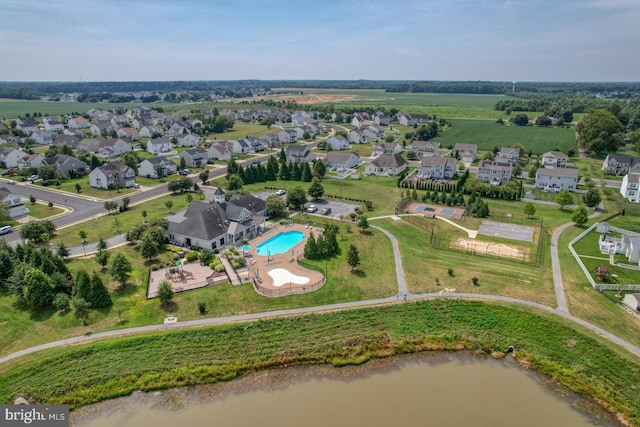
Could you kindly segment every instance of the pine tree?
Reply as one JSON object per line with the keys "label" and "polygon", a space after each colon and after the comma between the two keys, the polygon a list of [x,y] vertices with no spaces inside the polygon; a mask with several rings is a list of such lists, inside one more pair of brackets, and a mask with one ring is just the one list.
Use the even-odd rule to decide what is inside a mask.
{"label": "pine tree", "polygon": [[279,163],[282,164],[286,163],[286,153],[283,146],[281,149],[279,153]]}
{"label": "pine tree", "polygon": [[282,163],[280,166],[280,170],[278,175],[278,179],[284,181],[290,180],[290,175],[289,168],[287,164],[288,163]]}
{"label": "pine tree", "polygon": [[318,257],[318,253],[317,242],[313,233],[314,232],[310,232],[306,243],[304,249],[304,257],[311,260],[319,258]]}
{"label": "pine tree", "polygon": [[304,162],[302,167],[302,171],[301,180],[304,182],[311,182],[312,180],[312,172],[308,162]]}
{"label": "pine tree", "polygon": [[107,307],[112,305],[112,301],[108,289],[104,285],[101,279],[98,274],[94,272],[91,278],[90,285],[90,290],[89,295],[86,301],[90,303],[92,308],[98,308]]}
{"label": "pine tree", "polygon": [[88,274],[84,269],[79,269],[76,274],[72,290],[72,297],[79,297],[87,300],[89,296],[91,287],[90,278]]}
{"label": "pine tree", "polygon": [[352,244],[351,244],[348,251],[347,258],[348,263],[351,268],[352,271],[356,270],[360,264],[360,261],[359,252],[356,246]]}

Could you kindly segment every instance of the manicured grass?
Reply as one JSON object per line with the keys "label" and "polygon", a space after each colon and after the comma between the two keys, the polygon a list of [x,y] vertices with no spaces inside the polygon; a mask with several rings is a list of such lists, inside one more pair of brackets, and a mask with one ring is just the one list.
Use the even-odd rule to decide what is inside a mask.
{"label": "manicured grass", "polygon": [[39,352],[0,366],[0,402],[9,404],[17,395],[26,394],[42,403],[67,403],[73,408],[101,400],[129,394],[134,390],[145,391],[228,380],[256,370],[294,365],[330,363],[337,366],[363,363],[372,358],[429,350],[469,350],[485,354],[502,351],[511,344],[515,346],[517,359],[524,365],[540,371],[550,378],[581,394],[592,397],[633,425],[640,422],[640,402],[637,398],[636,380],[640,372],[640,363],[637,358],[594,335],[545,313],[539,314],[523,307],[454,300],[434,300],[312,315],[273,319],[246,323],[125,337]]}
{"label": "manicured grass", "polygon": [[568,248],[568,243],[583,231],[583,228],[571,227],[560,236],[558,247],[564,289],[570,312],[574,315],[600,327],[636,345],[640,345],[640,336],[636,333],[640,327],[640,321],[634,318],[628,314],[610,300],[606,298],[593,288],[585,277],[583,272],[575,261]]}
{"label": "manicured grass", "polygon": [[[0,292],[0,323],[3,332],[0,336],[0,355],[24,348],[62,338],[84,334],[88,329],[92,332],[161,323],[169,312],[182,320],[202,318],[197,309],[199,302],[204,302],[208,308],[207,316],[212,317],[277,310],[298,307],[305,307],[349,301],[387,297],[397,292],[397,287],[391,243],[381,232],[373,230],[369,233],[361,233],[353,226],[353,232],[346,232],[345,223],[338,223],[340,231],[338,239],[340,254],[332,259],[315,261],[303,260],[303,266],[324,272],[327,267],[330,274],[327,283],[319,290],[306,294],[275,298],[267,298],[256,293],[250,284],[233,287],[226,284],[176,294],[174,300],[175,304],[166,310],[160,307],[159,300],[145,300],[149,267],[154,264],[162,265],[172,259],[173,254],[168,252],[148,262],[142,259],[137,245],[126,245],[112,250],[122,251],[133,264],[134,270],[128,286],[123,292],[109,274],[102,270],[93,255],[68,260],[69,270],[74,272],[81,268],[90,272],[97,271],[112,291],[113,307],[91,311],[87,328],[81,326],[81,322],[71,313],[61,313],[52,309],[36,313],[29,310],[12,295],[5,292]],[[359,271],[352,272],[346,261],[349,244],[353,244],[359,249],[361,260]],[[89,234],[89,240],[97,240],[97,228],[81,224]],[[134,221],[141,222],[138,209],[133,215]],[[69,238],[78,235],[74,230]],[[151,210],[147,220],[152,218]]]}
{"label": "manicured grass", "polygon": [[78,112],[83,113],[92,108],[97,108],[106,110],[110,110],[117,106],[128,108],[132,108],[136,105],[129,103],[90,103],[68,102],[35,101],[27,100],[13,100],[3,99],[0,103],[0,118],[5,119],[15,118],[36,112],[41,113],[43,116],[69,114],[73,112]]}
{"label": "manicured grass", "polygon": [[[186,194],[170,194],[131,206],[128,211],[116,214],[110,214],[97,217],[69,227],[63,228],[58,230],[56,235],[51,242],[55,245],[62,241],[66,246],[72,246],[81,244],[82,240],[78,235],[80,230],[86,231],[88,235],[86,239],[90,242],[98,241],[101,237],[104,239],[123,232],[144,221],[141,212],[146,209],[147,213],[146,221],[149,221],[153,219],[165,217],[169,211],[164,202],[171,200],[173,204],[171,211],[175,212],[187,208]],[[198,198],[198,194],[192,194],[195,201]],[[119,225],[116,224],[116,218]]]}
{"label": "manicured grass", "polygon": [[561,128],[505,125],[499,125],[490,120],[479,120],[451,119],[452,126],[441,135],[434,139],[446,147],[458,143],[470,143],[477,144],[480,150],[490,150],[496,147],[512,146],[517,143],[523,145],[525,154],[530,149],[535,153],[541,154],[558,148],[565,153],[570,148],[576,148],[574,129]]}
{"label": "manicured grass", "polygon": [[166,182],[169,182],[175,180],[180,179],[181,175],[177,174],[171,174],[173,175],[166,176],[160,179],[154,179],[141,177],[137,176],[135,182],[142,186],[152,187],[160,185]]}
{"label": "manicured grass", "polygon": [[[133,193],[138,190],[131,188],[123,188],[117,191],[113,190],[100,189],[89,186],[89,177],[87,176],[78,178],[65,180],[62,180],[60,186],[53,185],[49,188],[73,194],[78,194],[75,187],[76,183],[81,184],[81,190],[80,194],[89,197],[107,200],[116,197],[118,197]],[[39,182],[37,182],[31,185],[39,185]]]}
{"label": "manicured grass", "polygon": [[49,209],[48,204],[38,203],[34,204],[28,203],[27,207],[30,211],[29,215],[35,218],[40,219],[45,219],[62,213],[64,210],[58,207],[54,206]]}
{"label": "manicured grass", "polygon": [[259,137],[266,134],[273,133],[279,133],[281,129],[273,126],[269,128],[265,125],[235,122],[233,128],[228,131],[223,133],[207,135],[206,139],[229,140],[237,140],[242,139],[248,136]]}
{"label": "manicured grass", "polygon": [[[442,291],[446,288],[454,288],[456,292],[483,293],[505,295],[538,302],[550,306],[555,306],[555,295],[553,291],[551,272],[544,267],[549,263],[544,261],[541,267],[535,267],[530,264],[491,256],[470,255],[462,251],[433,248],[430,243],[431,235],[430,229],[419,228],[406,221],[396,221],[386,219],[371,222],[388,230],[399,240],[407,282],[411,291],[418,293]],[[454,239],[458,237],[466,237],[466,233],[441,221],[433,220],[424,220],[435,228],[434,239]],[[471,277],[479,278],[479,286],[474,286]],[[453,269],[454,276],[448,276],[448,269]],[[512,240],[510,244],[518,246]],[[535,256],[534,252],[529,256]]]}

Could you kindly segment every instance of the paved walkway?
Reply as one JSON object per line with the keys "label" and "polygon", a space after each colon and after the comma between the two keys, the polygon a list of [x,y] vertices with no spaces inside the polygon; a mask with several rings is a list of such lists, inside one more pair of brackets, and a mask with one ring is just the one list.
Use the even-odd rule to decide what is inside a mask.
{"label": "paved walkway", "polygon": [[236,271],[231,265],[229,261],[226,257],[227,256],[220,256],[217,258],[219,258],[225,268],[225,269],[230,280],[232,286],[237,286],[242,284],[242,283],[236,272]]}

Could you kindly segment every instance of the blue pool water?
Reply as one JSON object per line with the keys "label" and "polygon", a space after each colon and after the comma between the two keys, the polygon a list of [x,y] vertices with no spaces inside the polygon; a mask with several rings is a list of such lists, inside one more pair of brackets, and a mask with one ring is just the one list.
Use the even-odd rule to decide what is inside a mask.
{"label": "blue pool water", "polygon": [[440,209],[440,214],[447,215],[452,215],[454,214],[454,210],[448,209]]}
{"label": "blue pool water", "polygon": [[281,232],[256,247],[256,253],[260,255],[268,255],[281,254],[286,252],[304,239],[304,233],[299,231],[289,231],[287,232]]}

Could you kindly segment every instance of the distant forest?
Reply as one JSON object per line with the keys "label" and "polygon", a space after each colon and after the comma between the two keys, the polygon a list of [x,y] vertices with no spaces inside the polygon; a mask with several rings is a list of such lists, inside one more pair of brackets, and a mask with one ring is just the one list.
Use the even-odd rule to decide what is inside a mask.
{"label": "distant forest", "polygon": [[[267,90],[279,88],[339,89],[376,89],[391,92],[420,93],[502,94],[510,96],[513,92],[513,82],[465,81],[407,81],[353,80],[238,80],[236,81],[162,81],[140,82],[0,82],[0,98],[36,100],[43,96],[53,96],[57,94],[78,93],[84,95],[80,100],[94,101],[98,98],[108,99],[113,94],[144,92],[210,92],[226,97],[234,97],[249,96],[253,90]],[[636,82],[592,82],[557,83],[549,82],[517,82],[515,95],[519,97],[525,94],[572,94],[584,96],[603,95],[609,97],[622,99],[634,97],[640,93],[640,83]],[[148,102],[154,102],[151,97]]]}

